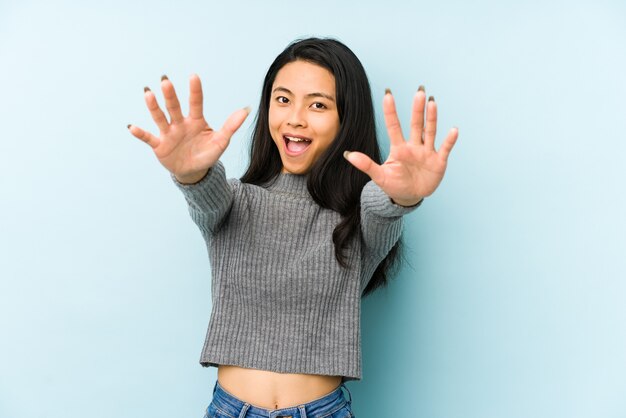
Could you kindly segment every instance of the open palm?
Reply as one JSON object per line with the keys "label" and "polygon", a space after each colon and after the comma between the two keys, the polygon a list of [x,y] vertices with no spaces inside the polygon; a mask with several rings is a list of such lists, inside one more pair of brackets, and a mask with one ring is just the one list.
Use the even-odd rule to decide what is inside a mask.
{"label": "open palm", "polygon": [[201,83],[199,77],[194,74],[190,78],[189,115],[184,118],[173,84],[164,76],[161,82],[161,86],[170,120],[168,121],[164,113],[159,106],[153,93],[149,88],[145,89],[144,97],[150,113],[160,132],[158,137],[134,125],[129,125],[129,130],[134,136],[150,145],[161,164],[179,179],[189,182],[200,179],[217,161],[227,147],[233,134],[241,125],[249,113],[249,109],[241,109],[233,113],[227,120],[219,131],[214,131],[208,124],[203,115],[203,96]]}
{"label": "open palm", "polygon": [[[369,175],[372,180],[397,204],[405,206],[411,206],[433,193],[442,181],[446,169],[448,156],[458,137],[458,129],[452,128],[438,151],[434,148],[437,120],[437,108],[434,99],[430,100],[426,103],[425,93],[421,87],[414,96],[412,112],[410,137],[408,142],[404,139],[392,95],[389,91],[383,98],[383,109],[385,121],[391,144],[389,157],[381,166],[370,159],[367,155],[359,152],[348,152],[345,157],[357,168]],[[424,113],[426,109],[426,123],[424,127]]]}

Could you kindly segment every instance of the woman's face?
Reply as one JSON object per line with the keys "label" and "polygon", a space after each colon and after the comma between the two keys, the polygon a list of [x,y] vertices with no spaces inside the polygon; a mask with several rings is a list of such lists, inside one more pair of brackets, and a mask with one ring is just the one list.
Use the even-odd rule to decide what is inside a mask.
{"label": "woman's face", "polygon": [[309,62],[299,60],[287,64],[279,70],[272,86],[269,110],[269,127],[272,138],[278,148],[283,166],[282,171],[294,174],[304,174],[308,172],[317,159],[331,145],[339,130],[339,117],[336,103],[335,78],[327,69]]}

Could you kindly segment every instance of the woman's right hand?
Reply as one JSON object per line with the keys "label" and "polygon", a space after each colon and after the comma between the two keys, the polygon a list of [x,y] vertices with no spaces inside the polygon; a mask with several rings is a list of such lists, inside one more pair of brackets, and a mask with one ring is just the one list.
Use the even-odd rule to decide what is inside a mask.
{"label": "woman's right hand", "polygon": [[195,183],[204,177],[209,169],[216,163],[227,147],[232,136],[249,114],[249,108],[237,110],[229,117],[219,131],[214,131],[206,121],[203,115],[203,96],[200,78],[194,74],[190,78],[189,115],[184,118],[172,83],[166,76],[162,76],[161,87],[170,118],[169,123],[157,102],[154,94],[148,87],[144,89],[144,98],[152,117],[160,131],[158,137],[134,125],[127,126],[132,135],[150,145],[161,164],[173,174],[182,183]]}

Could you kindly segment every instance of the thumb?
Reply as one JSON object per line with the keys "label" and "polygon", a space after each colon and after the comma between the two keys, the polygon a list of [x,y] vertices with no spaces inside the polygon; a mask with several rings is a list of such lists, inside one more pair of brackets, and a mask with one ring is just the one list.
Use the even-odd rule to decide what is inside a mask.
{"label": "thumb", "polygon": [[384,174],[382,167],[378,164],[373,161],[369,156],[360,152],[355,152],[345,151],[344,156],[352,165],[366,174],[377,184],[383,184]]}
{"label": "thumb", "polygon": [[227,140],[229,140],[232,136],[240,127],[249,114],[250,112],[250,107],[245,107],[247,108],[240,109],[231,114],[224,124],[219,132],[219,136]]}
{"label": "thumb", "polygon": [[240,109],[231,114],[225,122],[220,130],[216,132],[214,132],[206,146],[202,150],[198,152],[197,159],[206,163],[207,167],[211,167],[220,157],[223,152],[225,151],[229,144],[231,137],[242,124],[247,117],[250,111],[249,107]]}

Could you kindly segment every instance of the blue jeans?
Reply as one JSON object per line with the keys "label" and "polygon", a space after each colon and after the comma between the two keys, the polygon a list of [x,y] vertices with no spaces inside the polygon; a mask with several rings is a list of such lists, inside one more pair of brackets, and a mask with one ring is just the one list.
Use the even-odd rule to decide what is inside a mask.
{"label": "blue jeans", "polygon": [[[351,404],[352,400],[350,391],[343,383],[332,392],[322,397],[305,404],[292,407],[275,410],[270,410],[257,407],[252,405],[237,398],[224,390],[216,380],[216,382],[213,392],[213,399],[206,411],[205,418],[315,418],[353,418]],[[345,398],[342,387],[348,391],[349,401]]]}

